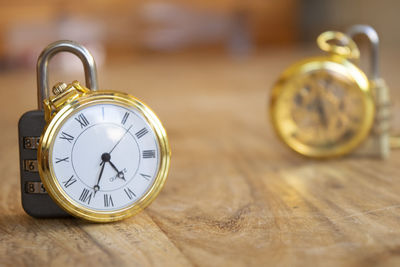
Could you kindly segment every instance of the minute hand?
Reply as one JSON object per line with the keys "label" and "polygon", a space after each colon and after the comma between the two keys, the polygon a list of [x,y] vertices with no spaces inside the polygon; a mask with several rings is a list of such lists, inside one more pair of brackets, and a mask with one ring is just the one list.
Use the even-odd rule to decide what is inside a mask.
{"label": "minute hand", "polygon": [[100,172],[96,185],[93,187],[94,191],[94,195],[100,190],[100,186],[99,185],[104,169],[105,165],[105,161],[102,161],[102,164]]}
{"label": "minute hand", "polygon": [[134,125],[131,125],[126,131],[116,144],[114,146],[109,153],[110,155],[112,152],[122,140],[132,127]]}

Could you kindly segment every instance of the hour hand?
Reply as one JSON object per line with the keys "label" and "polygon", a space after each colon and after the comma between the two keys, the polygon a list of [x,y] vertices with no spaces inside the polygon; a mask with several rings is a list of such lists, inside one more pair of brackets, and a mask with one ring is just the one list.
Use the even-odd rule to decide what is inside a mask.
{"label": "hour hand", "polygon": [[318,97],[317,100],[317,109],[320,119],[321,122],[324,127],[327,127],[328,123],[326,111],[323,103],[321,97]]}
{"label": "hour hand", "polygon": [[118,179],[122,179],[122,180],[126,181],[125,178],[124,173],[126,173],[126,169],[125,168],[120,171],[120,172],[113,176],[109,178],[109,181],[112,182]]}
{"label": "hour hand", "polygon": [[124,173],[123,171],[119,171],[117,167],[110,161],[109,162],[111,166],[117,173],[117,177],[125,181]]}

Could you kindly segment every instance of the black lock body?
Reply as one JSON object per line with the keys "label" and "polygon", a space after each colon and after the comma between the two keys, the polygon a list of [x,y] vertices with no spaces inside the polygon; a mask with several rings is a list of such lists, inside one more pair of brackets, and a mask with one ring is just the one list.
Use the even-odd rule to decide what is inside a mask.
{"label": "black lock body", "polygon": [[19,141],[20,163],[21,193],[22,201],[22,205],[25,211],[30,215],[34,217],[43,218],[68,217],[71,216],[60,208],[51,198],[47,193],[41,181],[38,171],[37,150],[39,143],[40,137],[45,126],[44,111],[40,110],[35,110],[33,111],[29,111],[22,115],[19,121],[18,126]]}

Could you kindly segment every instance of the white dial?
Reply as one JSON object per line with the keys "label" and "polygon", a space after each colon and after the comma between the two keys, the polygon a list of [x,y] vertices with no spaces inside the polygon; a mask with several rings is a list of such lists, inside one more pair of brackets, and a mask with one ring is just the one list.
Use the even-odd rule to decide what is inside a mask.
{"label": "white dial", "polygon": [[143,197],[155,181],[159,167],[160,157],[159,146],[154,130],[142,115],[136,109],[109,103],[98,103],[94,105],[85,106],[72,114],[63,124],[57,132],[50,154],[50,164],[57,181],[68,197],[79,204],[91,209],[101,211],[109,211],[121,209],[131,205]]}

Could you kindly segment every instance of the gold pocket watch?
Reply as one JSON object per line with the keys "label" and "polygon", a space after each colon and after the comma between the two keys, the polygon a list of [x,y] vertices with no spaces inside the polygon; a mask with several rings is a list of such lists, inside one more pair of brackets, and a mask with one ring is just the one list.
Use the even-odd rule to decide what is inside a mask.
{"label": "gold pocket watch", "polygon": [[[327,55],[307,59],[294,64],[283,72],[273,88],[270,103],[270,114],[274,128],[280,139],[295,151],[305,156],[316,158],[324,158],[335,157],[358,151],[362,154],[386,157],[389,152],[389,138],[387,132],[388,103],[389,99],[387,87],[377,73],[377,60],[378,36],[372,27],[361,25],[355,25],[349,30],[348,34],[332,31],[323,32],[317,39],[317,43],[320,49],[328,53]],[[359,34],[367,35],[372,44],[372,74],[369,78],[358,66],[360,52],[352,37]],[[381,115],[379,121],[377,114]]]}
{"label": "gold pocket watch", "polygon": [[[108,90],[97,91],[97,79],[94,59],[84,47],[69,41],[61,41],[52,44],[43,51],[38,62],[38,76],[39,106],[44,108],[46,124],[42,134],[38,148],[38,165],[40,177],[47,192],[58,205],[70,214],[90,221],[103,222],[117,221],[128,217],[140,211],[153,201],[164,185],[170,165],[170,149],[166,132],[156,114],[142,102],[129,94]],[[72,52],[80,58],[84,64],[86,83],[91,90],[81,85],[76,81],[68,85],[59,82],[53,89],[54,96],[49,96],[47,72],[47,63],[54,54],[61,51]]]}

